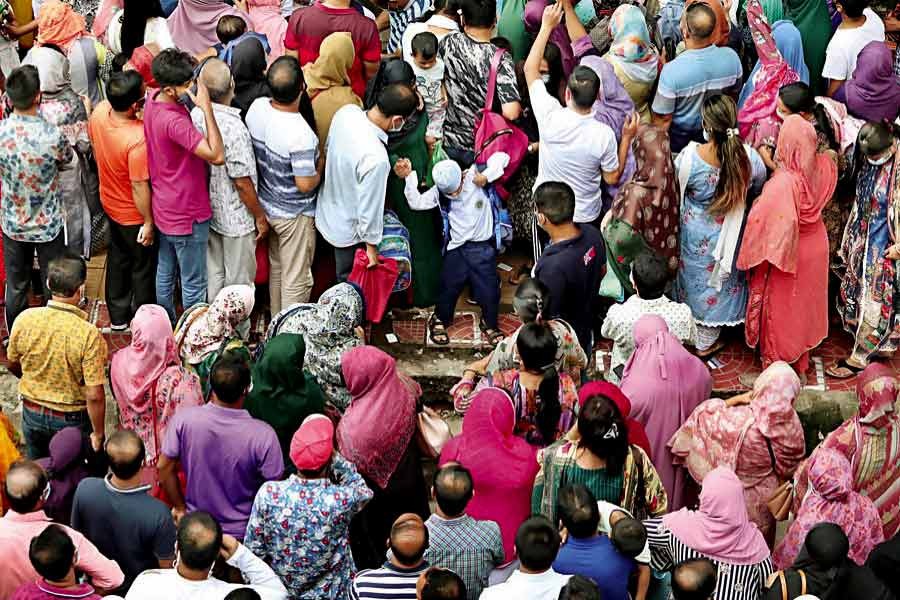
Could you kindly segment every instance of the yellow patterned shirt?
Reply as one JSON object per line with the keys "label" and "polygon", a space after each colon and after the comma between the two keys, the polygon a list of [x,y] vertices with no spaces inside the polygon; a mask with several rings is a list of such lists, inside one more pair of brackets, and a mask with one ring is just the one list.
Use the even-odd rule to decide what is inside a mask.
{"label": "yellow patterned shirt", "polygon": [[18,387],[20,395],[33,402],[52,409],[66,412],[83,410],[87,407],[83,387],[104,384],[106,376],[105,369],[108,357],[107,344],[97,328],[86,320],[87,315],[77,307],[51,300],[46,307],[27,309],[17,317],[10,335],[7,355],[10,362],[20,362],[23,374]]}

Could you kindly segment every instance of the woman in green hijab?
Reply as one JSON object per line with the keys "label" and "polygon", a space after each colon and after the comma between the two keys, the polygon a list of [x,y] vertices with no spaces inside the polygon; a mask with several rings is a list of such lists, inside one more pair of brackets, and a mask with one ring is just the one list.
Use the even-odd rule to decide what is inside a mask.
{"label": "woman in green hijab", "polygon": [[825,60],[826,49],[832,34],[830,17],[826,2],[822,0],[784,0],[784,8],[785,18],[793,23],[801,33],[805,62],[808,68],[810,77],[809,86],[815,94],[821,94],[825,91],[822,82],[822,72]]}
{"label": "woman in green hijab", "polygon": [[303,363],[306,349],[303,336],[298,334],[284,333],[276,336],[267,342],[262,355],[252,367],[252,387],[244,406],[250,415],[271,425],[277,434],[285,459],[285,465],[291,465],[288,455],[292,437],[306,416],[323,412],[325,403],[321,390],[313,377],[303,371]]}

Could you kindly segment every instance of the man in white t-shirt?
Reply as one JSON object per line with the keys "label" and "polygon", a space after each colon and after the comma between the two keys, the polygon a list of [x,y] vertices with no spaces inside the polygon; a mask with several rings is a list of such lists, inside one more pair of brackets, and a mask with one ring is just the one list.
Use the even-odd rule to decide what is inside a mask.
{"label": "man in white t-shirt", "polygon": [[829,42],[826,52],[826,58],[822,74],[823,78],[829,79],[827,95],[832,96],[846,80],[851,78],[856,67],[857,58],[861,50],[872,41],[885,41],[885,31],[884,24],[877,14],[867,6],[869,0],[838,0],[835,5],[842,17],[842,22]]}
{"label": "man in white t-shirt", "polygon": [[534,188],[547,181],[563,182],[569,185],[575,193],[576,201],[574,223],[592,223],[600,219],[602,207],[601,182],[611,185],[618,183],[625,166],[627,154],[638,125],[637,115],[631,115],[624,126],[620,143],[616,143],[616,134],[610,127],[593,118],[593,106],[599,93],[600,83],[599,77],[592,69],[582,66],[576,67],[569,78],[566,94],[566,107],[562,106],[547,90],[541,78],[540,65],[551,31],[561,22],[562,10],[558,3],[545,9],[541,27],[524,66],[533,113],[538,125],[539,135],[539,166]]}

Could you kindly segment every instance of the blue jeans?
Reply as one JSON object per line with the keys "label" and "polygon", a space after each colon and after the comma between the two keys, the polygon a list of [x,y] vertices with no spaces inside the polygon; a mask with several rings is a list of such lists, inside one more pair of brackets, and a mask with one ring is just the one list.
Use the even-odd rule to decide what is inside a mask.
{"label": "blue jeans", "polygon": [[200,223],[193,223],[191,235],[170,235],[159,232],[159,243],[158,266],[156,276],[156,302],[167,311],[173,323],[176,319],[174,296],[176,276],[179,272],[182,292],[182,303],[185,310],[195,305],[206,301],[207,283],[207,269],[206,258],[210,220]]}
{"label": "blue jeans", "polygon": [[78,427],[84,432],[89,434],[93,429],[86,409],[66,414],[64,418],[40,409],[35,411],[28,407],[23,406],[23,414],[22,418],[23,430],[26,446],[26,453],[29,459],[36,459],[49,456],[49,444],[52,437],[59,431],[68,427]]}

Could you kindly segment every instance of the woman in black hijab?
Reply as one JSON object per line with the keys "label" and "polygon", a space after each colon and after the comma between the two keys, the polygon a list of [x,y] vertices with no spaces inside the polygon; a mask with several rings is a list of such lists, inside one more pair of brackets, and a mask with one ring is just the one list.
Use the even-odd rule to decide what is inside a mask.
{"label": "woman in black hijab", "polygon": [[793,566],[772,575],[768,587],[763,596],[763,600],[793,600],[805,594],[813,595],[823,600],[895,600],[894,596],[868,567],[859,567],[848,558],[849,548],[848,538],[839,526],[833,523],[822,523],[810,529],[803,546]]}
{"label": "woman in black hijab", "polygon": [[267,62],[265,50],[259,40],[253,37],[249,37],[234,47],[232,54],[231,69],[235,82],[235,95],[231,105],[240,109],[242,120],[246,117],[247,111],[255,99],[262,97],[269,97],[271,93],[266,81],[266,74]]}

